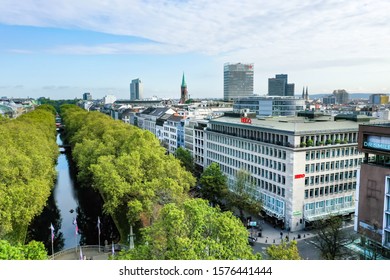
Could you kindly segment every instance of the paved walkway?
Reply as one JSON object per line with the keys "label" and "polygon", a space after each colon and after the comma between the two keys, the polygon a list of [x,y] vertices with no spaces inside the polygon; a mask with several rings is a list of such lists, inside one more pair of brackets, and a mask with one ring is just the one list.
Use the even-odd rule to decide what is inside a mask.
{"label": "paved walkway", "polygon": [[[247,229],[252,237],[256,238],[255,242],[265,244],[280,244],[282,240],[286,241],[286,235],[289,240],[297,240],[297,241],[308,238],[313,237],[316,235],[314,230],[302,230],[294,232],[289,232],[286,230],[282,230],[278,227],[274,228],[273,225],[263,221],[260,221],[260,227],[262,228],[260,237],[258,233],[260,232],[257,228]],[[346,222],[345,227],[349,227],[353,226],[353,222]]]}

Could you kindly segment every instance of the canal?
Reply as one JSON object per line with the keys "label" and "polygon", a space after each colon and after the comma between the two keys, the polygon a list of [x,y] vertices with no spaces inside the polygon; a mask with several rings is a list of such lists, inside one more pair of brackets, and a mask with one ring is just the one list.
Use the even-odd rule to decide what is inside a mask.
{"label": "canal", "polygon": [[[104,245],[106,239],[109,245],[112,242],[117,242],[119,238],[119,234],[110,216],[102,214],[102,210],[103,202],[99,193],[94,190],[89,186],[80,186],[77,182],[77,169],[71,157],[70,148],[66,148],[65,152],[61,152],[58,158],[56,168],[57,172],[57,176],[54,187],[45,207],[40,215],[35,218],[29,227],[26,241],[35,240],[43,242],[50,256],[52,252],[50,229],[52,223],[55,230],[54,245],[54,252],[56,252],[74,247],[80,245],[99,245],[99,234],[97,225],[98,217],[100,217],[100,244]],[[63,142],[60,132],[57,135],[57,144],[62,146]],[[76,235],[75,218],[77,222],[78,231]]]}

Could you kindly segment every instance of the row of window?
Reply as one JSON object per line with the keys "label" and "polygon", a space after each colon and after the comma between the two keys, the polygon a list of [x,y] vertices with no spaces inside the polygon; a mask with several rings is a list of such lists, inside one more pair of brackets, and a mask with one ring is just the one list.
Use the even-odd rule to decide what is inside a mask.
{"label": "row of window", "polygon": [[[227,156],[211,151],[207,151],[207,157],[213,160],[220,162],[229,166],[235,167],[235,169],[242,169],[246,170],[250,173],[259,175],[263,178],[268,179],[281,184],[285,185],[286,181],[285,176],[281,174],[275,173],[265,169],[256,166],[251,163],[249,164]],[[279,164],[279,166],[276,162],[271,166],[279,167],[281,171],[285,172],[285,164]],[[268,163],[268,158],[267,161]]]}
{"label": "row of window", "polygon": [[[221,153],[225,159],[224,162],[228,162],[233,165],[237,167],[242,163],[236,160],[237,159],[245,160],[254,164],[260,165],[266,167],[283,172],[287,171],[286,170],[286,164],[278,161],[263,157],[257,156],[252,153],[238,151],[217,145],[208,143],[208,146],[212,145],[214,149],[211,151]],[[234,158],[231,158],[224,155],[229,155]],[[252,171],[252,173],[257,173],[257,171]],[[225,151],[232,152],[227,154]]]}
{"label": "row of window", "polygon": [[267,191],[271,192],[279,196],[284,197],[285,197],[285,188],[275,185],[263,180],[259,179],[257,179],[257,185],[259,186],[263,189]]}
{"label": "row of window", "polygon": [[358,151],[357,147],[345,147],[347,148],[328,149],[324,149],[306,152],[306,159],[307,161],[311,160],[328,158],[332,158],[336,157],[362,154],[362,153]]}
{"label": "row of window", "polygon": [[323,171],[327,171],[337,169],[335,170],[351,167],[359,167],[362,161],[362,158],[355,158],[353,159],[336,161],[324,162],[312,164],[306,164],[305,167],[305,173],[307,174],[311,173],[315,173]]}
{"label": "row of window", "polygon": [[306,199],[316,197],[330,195],[344,192],[351,191],[356,189],[356,182],[352,183],[348,183],[331,185],[317,188],[306,189],[305,192],[304,198]]}
{"label": "row of window", "polygon": [[326,174],[313,176],[305,177],[305,186],[317,184],[321,184],[330,182],[346,180],[355,179],[357,176],[357,170],[352,170],[350,171],[341,172]]}
{"label": "row of window", "polygon": [[337,205],[341,205],[346,203],[348,204],[352,203],[353,199],[352,200],[352,195],[349,196],[334,198],[326,200],[314,202],[305,204],[305,210],[311,210],[316,209],[333,206]]}
{"label": "row of window", "polygon": [[[253,130],[246,128],[241,128],[234,126],[230,126],[212,123],[211,124],[211,130],[222,134],[236,136],[242,138],[247,138],[252,139],[256,141],[276,144],[280,145],[288,142],[288,136],[280,133],[273,133],[257,130]],[[225,136],[222,138],[226,138]]]}
{"label": "row of window", "polygon": [[[260,154],[266,155],[271,157],[275,157],[281,159],[286,159],[286,151],[279,149],[271,147],[247,142],[247,141],[230,138],[225,136],[221,136],[217,135],[207,134],[208,140],[212,142],[216,142],[233,147],[249,151],[253,154],[255,153]],[[218,149],[215,147],[217,146],[221,147],[223,153],[231,155],[239,151],[225,146],[208,143],[208,148],[214,150]]]}

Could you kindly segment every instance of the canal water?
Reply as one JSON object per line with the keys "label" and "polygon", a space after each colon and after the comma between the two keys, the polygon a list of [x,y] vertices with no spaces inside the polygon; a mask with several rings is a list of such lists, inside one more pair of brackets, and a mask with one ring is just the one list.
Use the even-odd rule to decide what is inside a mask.
{"label": "canal water", "polygon": [[[76,177],[77,171],[74,163],[72,160],[70,151],[66,148],[65,152],[60,153],[57,162],[57,178],[53,189],[46,206],[41,214],[34,219],[29,228],[26,241],[34,240],[41,241],[44,243],[49,255],[52,255],[50,224],[53,224],[55,236],[53,244],[55,252],[81,245],[99,245],[98,216],[100,219],[100,244],[115,242],[119,239],[119,234],[110,216],[102,214],[102,210],[103,202],[100,195],[90,187],[82,187],[78,185]],[[62,145],[63,141],[59,132],[57,138],[57,144]],[[73,221],[76,220],[78,230],[76,235],[76,226]]]}

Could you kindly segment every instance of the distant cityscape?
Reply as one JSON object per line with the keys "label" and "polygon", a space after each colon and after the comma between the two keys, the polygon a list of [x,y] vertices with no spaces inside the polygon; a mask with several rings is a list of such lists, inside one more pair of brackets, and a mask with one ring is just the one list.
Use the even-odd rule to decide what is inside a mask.
{"label": "distant cityscape", "polygon": [[[253,91],[253,64],[224,64],[224,99],[191,99],[185,75],[182,73],[182,83],[178,84],[177,99],[144,98],[142,78],[133,78],[129,85],[129,99],[119,100],[113,95],[107,95],[100,99],[93,99],[93,93],[84,92],[76,104],[87,111],[99,111],[113,118],[149,131],[155,135],[170,154],[174,154],[178,148],[182,147],[190,151],[196,165],[203,169],[216,161],[232,186],[238,171],[243,169],[249,172],[252,186],[258,200],[262,201],[264,215],[272,223],[292,232],[312,227],[315,221],[335,215],[354,221],[354,230],[363,235],[385,255],[390,246],[390,198],[390,179],[388,172],[390,165],[390,106],[388,94],[350,94],[344,89],[335,89],[331,94],[310,94],[310,86],[303,86],[301,94],[296,94],[294,83],[289,83],[287,74],[278,74],[268,80],[268,95],[256,95]],[[0,102],[0,114],[13,119],[40,104],[40,99],[1,97]]]}

